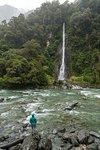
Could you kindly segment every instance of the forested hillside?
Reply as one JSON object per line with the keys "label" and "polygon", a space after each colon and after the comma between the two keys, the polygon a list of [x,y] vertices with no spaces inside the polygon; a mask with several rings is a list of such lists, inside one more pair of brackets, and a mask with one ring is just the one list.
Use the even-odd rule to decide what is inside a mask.
{"label": "forested hillside", "polygon": [[55,64],[57,55],[56,55],[58,48],[62,41],[62,25],[64,21],[66,24],[66,36],[68,43],[68,48],[70,52],[71,56],[70,60],[71,64],[71,69],[70,76],[74,76],[70,80],[84,83],[89,84],[96,86],[100,86],[100,0],[78,0],[77,2],[69,4],[67,1],[62,5],[56,0],[51,3],[49,2],[43,3],[41,7],[37,9],[26,18],[21,14],[17,17],[13,17],[9,22],[3,21],[0,27],[0,86],[5,88],[6,87],[18,88],[25,87],[31,87],[36,88],[47,86],[52,84],[55,71]]}

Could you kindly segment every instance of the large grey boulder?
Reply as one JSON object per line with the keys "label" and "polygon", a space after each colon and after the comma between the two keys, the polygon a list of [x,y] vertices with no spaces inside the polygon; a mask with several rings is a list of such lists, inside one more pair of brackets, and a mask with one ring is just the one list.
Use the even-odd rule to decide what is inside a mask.
{"label": "large grey boulder", "polygon": [[52,143],[50,139],[41,139],[38,146],[38,150],[52,150]]}
{"label": "large grey boulder", "polygon": [[95,139],[94,137],[90,135],[88,140],[88,144],[90,144],[94,143]]}
{"label": "large grey boulder", "polygon": [[78,139],[79,143],[84,144],[86,144],[88,140],[89,136],[89,131],[82,129],[84,130],[80,130],[78,133]]}
{"label": "large grey boulder", "polygon": [[67,132],[63,134],[62,138],[65,142],[68,141],[70,142],[70,137],[74,135],[69,133],[67,133]]}
{"label": "large grey boulder", "polygon": [[11,147],[10,150],[19,150],[21,146],[21,144],[18,144],[18,145]]}
{"label": "large grey boulder", "polygon": [[66,106],[64,110],[72,110],[78,103],[78,101],[73,101],[71,102],[66,102]]}
{"label": "large grey boulder", "polygon": [[91,133],[89,134],[98,138],[100,138],[100,134],[97,133],[93,131],[88,132]]}
{"label": "large grey boulder", "polygon": [[9,135],[4,135],[2,136],[1,134],[0,138],[0,142],[2,142],[9,138]]}
{"label": "large grey boulder", "polygon": [[74,146],[78,146],[79,144],[77,139],[76,134],[72,133],[64,133],[62,137],[65,143],[71,142],[70,143]]}
{"label": "large grey boulder", "polygon": [[23,143],[22,144],[20,150],[37,150],[38,149],[38,145],[40,140],[40,136],[36,130],[34,134],[35,135],[30,135],[24,139]]}
{"label": "large grey boulder", "polygon": [[73,146],[79,146],[79,144],[77,138],[74,136],[71,137],[71,142]]}
{"label": "large grey boulder", "polygon": [[88,146],[88,150],[98,150],[98,144],[97,143],[93,143],[89,145]]}

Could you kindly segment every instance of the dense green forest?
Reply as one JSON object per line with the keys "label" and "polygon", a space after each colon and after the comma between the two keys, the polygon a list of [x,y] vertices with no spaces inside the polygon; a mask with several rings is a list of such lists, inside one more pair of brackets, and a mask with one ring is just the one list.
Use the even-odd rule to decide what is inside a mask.
{"label": "dense green forest", "polygon": [[40,8],[37,8],[34,12],[30,14],[25,18],[23,14],[21,14],[17,17],[13,17],[7,24],[5,20],[0,25],[0,87],[7,88],[19,88],[30,87],[37,88],[41,87],[48,86],[53,83],[53,79],[55,72],[55,64],[57,55],[56,55],[58,48],[62,41],[62,25],[64,21],[66,24],[66,36],[68,44],[68,48],[70,52],[70,63],[71,61],[70,68],[71,68],[70,77],[69,81],[78,82],[82,83],[96,86],[100,86],[100,0],[78,0],[73,3],[69,3],[66,0],[64,4],[60,4],[58,0],[54,0],[53,2],[47,2],[42,4]]}

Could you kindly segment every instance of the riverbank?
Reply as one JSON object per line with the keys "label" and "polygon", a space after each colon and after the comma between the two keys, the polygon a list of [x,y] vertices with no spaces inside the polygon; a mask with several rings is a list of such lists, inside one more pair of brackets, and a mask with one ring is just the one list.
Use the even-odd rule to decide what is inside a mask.
{"label": "riverbank", "polygon": [[[0,138],[0,148],[4,149],[11,148],[11,150],[28,150],[26,149],[33,150],[55,150],[55,148],[58,150],[100,150],[100,135],[97,133],[93,131],[89,131],[89,130],[87,127],[83,128],[85,127],[78,125],[72,124],[64,128],[54,129],[53,131],[51,130],[50,129],[48,133],[45,133],[45,131],[42,131],[41,133],[36,130],[33,136],[32,135],[27,133],[24,137],[22,135],[19,140],[20,141],[18,144],[18,140],[16,134],[14,136],[12,142],[11,139],[8,137],[4,137]],[[58,147],[58,148],[55,147],[55,146],[59,140]],[[14,142],[14,138],[17,139],[16,142]],[[24,127],[27,128],[27,127],[28,126]],[[44,133],[46,134],[43,134]]]}
{"label": "riverbank", "polygon": [[70,89],[74,87],[72,86],[76,86],[84,88],[91,88],[100,89],[100,85],[95,85],[88,82],[84,82],[83,80],[81,81],[76,79],[79,77],[73,77],[75,78],[74,80],[72,76],[71,78],[66,81],[57,80],[51,79],[49,84],[48,84],[44,86],[40,86],[34,87],[31,85],[27,85],[21,86],[23,85],[15,86],[9,86],[5,85],[7,86],[1,86],[0,84],[0,90],[5,89],[12,90],[16,89],[14,90],[20,89],[24,90],[29,89],[46,89],[59,88],[63,88]]}

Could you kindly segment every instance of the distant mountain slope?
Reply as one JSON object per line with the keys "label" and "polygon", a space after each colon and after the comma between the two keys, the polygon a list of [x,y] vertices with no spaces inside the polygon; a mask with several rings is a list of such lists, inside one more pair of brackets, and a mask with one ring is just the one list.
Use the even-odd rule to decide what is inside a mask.
{"label": "distant mountain slope", "polygon": [[17,8],[15,8],[9,5],[2,5],[4,6],[0,6],[0,22],[3,22],[1,21],[6,20],[7,22],[12,18],[10,17],[17,16],[21,13],[20,12]]}
{"label": "distant mountain slope", "polygon": [[27,16],[35,11],[33,10],[31,10],[24,13],[25,18],[26,17],[29,17]]}

